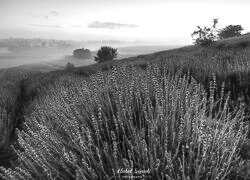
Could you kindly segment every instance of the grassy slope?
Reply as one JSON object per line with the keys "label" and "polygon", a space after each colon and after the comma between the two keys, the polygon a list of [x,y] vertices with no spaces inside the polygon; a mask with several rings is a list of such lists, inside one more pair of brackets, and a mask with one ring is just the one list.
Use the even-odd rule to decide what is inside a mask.
{"label": "grassy slope", "polygon": [[243,48],[248,50],[249,52],[250,48],[250,34],[246,34],[239,37],[229,38],[224,40],[220,40],[216,42],[212,48],[203,48],[199,46],[195,45],[192,45],[184,47],[173,49],[158,52],[150,54],[136,56],[122,59],[118,62],[116,61],[99,64],[95,64],[88,66],[79,67],[75,69],[75,72],[80,73],[88,72],[88,70],[91,71],[91,70],[95,71],[97,69],[104,68],[107,66],[121,63],[136,64],[144,64],[149,62],[153,62],[161,60],[165,57],[177,55],[182,56],[194,56],[207,50],[209,50],[210,54],[211,55],[216,52],[220,50],[230,49],[234,51],[237,51]]}
{"label": "grassy slope", "polygon": [[82,75],[89,75],[99,70],[105,70],[109,69],[113,65],[118,65],[123,63],[130,64],[135,64],[145,69],[146,64],[149,63],[163,62],[169,64],[173,69],[177,69],[182,68],[184,73],[190,72],[199,82],[206,86],[207,91],[209,87],[209,83],[213,73],[216,75],[218,81],[219,87],[222,82],[226,81],[226,90],[232,92],[232,98],[236,100],[243,93],[245,97],[250,96],[250,68],[249,64],[250,54],[250,34],[242,35],[243,36],[217,41],[212,47],[206,48],[198,46],[188,46],[180,48],[158,52],[150,54],[137,56],[123,59],[119,61],[115,61],[75,68],[74,73]]}

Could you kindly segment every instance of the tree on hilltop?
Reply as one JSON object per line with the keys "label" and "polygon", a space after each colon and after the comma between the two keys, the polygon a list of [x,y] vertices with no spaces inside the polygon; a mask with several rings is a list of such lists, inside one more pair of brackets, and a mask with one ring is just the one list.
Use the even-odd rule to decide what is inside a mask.
{"label": "tree on hilltop", "polygon": [[220,30],[219,31],[218,36],[220,39],[229,38],[231,37],[240,36],[242,31],[244,30],[241,25],[229,25],[224,28]]}
{"label": "tree on hilltop", "polygon": [[196,44],[203,46],[208,46],[210,45],[217,40],[217,34],[216,36],[217,30],[216,26],[218,22],[218,19],[213,19],[213,25],[212,27],[208,27],[204,26],[202,29],[200,26],[197,26],[198,30],[194,31],[191,35],[193,37],[195,37],[194,42]]}

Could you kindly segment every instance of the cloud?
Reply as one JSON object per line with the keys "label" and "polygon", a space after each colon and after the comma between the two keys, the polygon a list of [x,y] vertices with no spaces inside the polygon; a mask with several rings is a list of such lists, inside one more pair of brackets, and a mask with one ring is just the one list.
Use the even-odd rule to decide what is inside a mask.
{"label": "cloud", "polygon": [[138,25],[130,24],[113,23],[111,22],[103,22],[95,21],[91,23],[88,26],[88,28],[106,29],[113,29],[128,28],[134,28],[138,27]]}
{"label": "cloud", "polygon": [[39,24],[29,24],[32,26],[41,27],[54,28],[64,28],[62,26],[58,25],[53,25]]}
{"label": "cloud", "polygon": [[47,20],[51,18],[59,16],[59,13],[56,11],[52,11],[54,10],[44,13],[30,12],[31,11],[27,12],[27,15],[33,18],[39,18],[37,19]]}

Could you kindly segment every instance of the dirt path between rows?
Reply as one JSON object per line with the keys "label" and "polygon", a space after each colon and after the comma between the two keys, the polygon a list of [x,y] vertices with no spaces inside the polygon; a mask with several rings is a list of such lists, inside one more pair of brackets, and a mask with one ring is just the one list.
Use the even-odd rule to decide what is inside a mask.
{"label": "dirt path between rows", "polygon": [[9,167],[11,167],[12,163],[12,161],[14,162],[17,158],[17,156],[13,149],[9,146],[13,145],[14,147],[18,146],[16,144],[17,138],[15,133],[15,129],[18,128],[20,128],[23,121],[24,121],[24,116],[23,118],[24,113],[23,111],[25,108],[27,104],[29,98],[28,98],[26,93],[24,84],[25,80],[22,80],[19,87],[20,89],[20,93],[17,98],[17,101],[14,108],[15,110],[14,115],[12,121],[13,125],[10,131],[12,131],[9,133],[9,137],[7,137],[7,141],[8,141],[5,145],[9,147],[5,147],[0,150],[0,166]]}

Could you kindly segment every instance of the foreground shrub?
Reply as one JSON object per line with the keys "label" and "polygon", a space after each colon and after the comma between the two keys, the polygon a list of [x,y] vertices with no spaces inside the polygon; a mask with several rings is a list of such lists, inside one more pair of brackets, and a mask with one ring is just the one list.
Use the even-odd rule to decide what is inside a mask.
{"label": "foreground shrub", "polygon": [[[246,137],[248,127],[243,121],[245,117],[242,109],[235,108],[234,112],[229,112],[228,107],[229,97],[222,92],[215,98],[216,81],[212,81],[210,86],[209,99],[203,87],[188,75],[181,76],[179,72],[173,73],[164,68],[153,65],[148,67],[146,71],[138,70],[133,67],[113,67],[112,71],[107,73],[99,72],[91,76],[87,79],[82,77],[64,76],[46,91],[41,91],[40,97],[34,100],[26,117],[25,129],[18,132],[18,141],[22,149],[17,150],[20,165],[14,169],[1,168],[1,178],[6,179],[119,179],[127,175],[138,176],[134,170],[145,170],[144,175],[149,178],[154,179],[226,179],[240,171],[239,167],[243,164],[238,153]],[[122,169],[134,169],[128,174],[122,173]]]}

